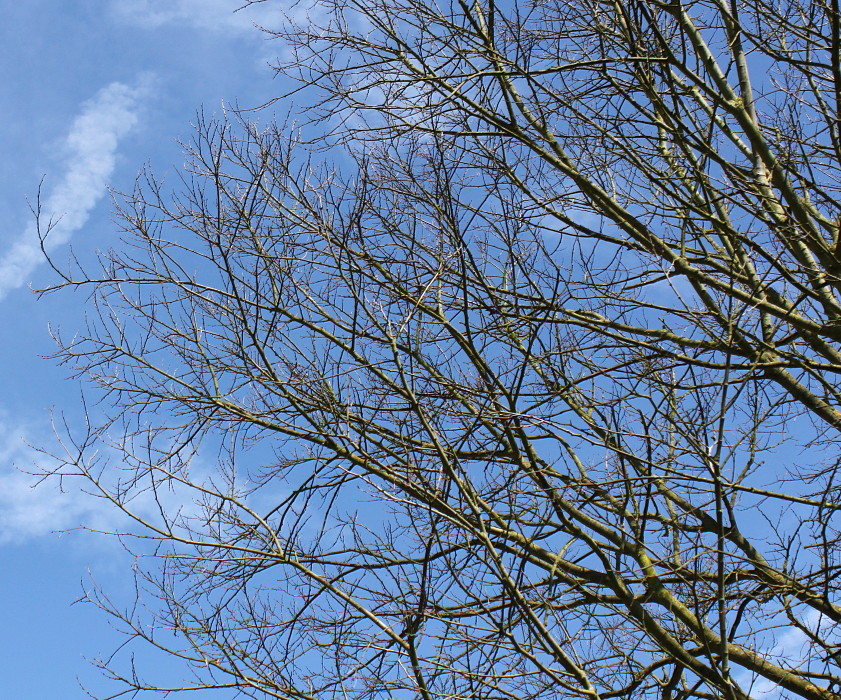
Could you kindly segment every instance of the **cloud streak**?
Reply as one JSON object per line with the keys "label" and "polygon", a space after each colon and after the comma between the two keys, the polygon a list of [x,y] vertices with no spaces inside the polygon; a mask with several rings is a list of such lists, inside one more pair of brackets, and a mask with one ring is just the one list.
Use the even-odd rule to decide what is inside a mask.
{"label": "cloud streak", "polygon": [[[42,221],[52,221],[52,228],[46,244],[51,250],[64,243],[87,222],[90,212],[106,192],[107,182],[114,172],[119,142],[138,124],[138,112],[144,99],[150,92],[148,79],[143,79],[133,86],[115,82],[104,87],[90,100],[84,103],[80,112],[73,122],[63,145],[67,164],[65,173],[41,204]],[[28,283],[34,270],[43,262],[37,227],[33,221],[9,246],[0,259],[0,300],[10,291]]]}
{"label": "cloud streak", "polygon": [[78,488],[78,479],[73,483],[63,483],[58,478],[45,480],[41,477],[20,470],[48,471],[49,465],[44,465],[49,458],[28,446],[23,437],[24,433],[33,431],[19,424],[10,427],[7,414],[3,410],[0,414],[0,545],[17,544],[58,531],[75,528],[83,524],[99,528],[113,527],[116,522],[116,514],[110,505],[85,493]]}
{"label": "cloud streak", "polygon": [[275,6],[260,4],[248,5],[246,0],[121,0],[112,4],[112,11],[121,19],[146,28],[154,28],[173,23],[189,25],[203,30],[222,31],[252,32],[255,25],[270,26],[281,18]]}
{"label": "cloud streak", "polygon": [[[786,667],[802,669],[810,668],[815,661],[815,650],[810,647],[809,637],[797,627],[791,625],[782,628],[770,636],[770,648],[764,651],[763,655],[771,661]],[[841,630],[837,624],[813,609],[809,609],[802,615],[800,622],[829,645],[837,646],[841,638]],[[747,689],[751,697],[763,700],[772,700],[784,696],[784,691],[778,684],[754,674],[743,671],[737,675],[737,680],[742,687]],[[756,646],[761,648],[761,633]]]}
{"label": "cloud streak", "polygon": [[[19,544],[65,531],[83,529],[103,533],[139,533],[145,530],[101,493],[91,479],[80,475],[77,468],[64,462],[65,447],[59,437],[54,437],[41,449],[32,446],[27,438],[37,435],[41,444],[53,426],[27,424],[9,419],[9,411],[0,408],[0,545]],[[129,493],[125,483],[119,485],[118,480],[125,476],[119,454],[112,454],[108,445],[102,444],[96,454],[103,460],[107,454],[109,467],[101,475],[103,485],[112,493],[119,491],[130,501],[129,507],[133,513],[149,522],[161,525],[160,512],[179,513],[183,518],[195,518],[203,512],[196,501],[204,494],[174,481],[151,490],[148,483],[140,482]],[[200,483],[211,475],[210,469],[196,460],[191,466],[191,476]]]}

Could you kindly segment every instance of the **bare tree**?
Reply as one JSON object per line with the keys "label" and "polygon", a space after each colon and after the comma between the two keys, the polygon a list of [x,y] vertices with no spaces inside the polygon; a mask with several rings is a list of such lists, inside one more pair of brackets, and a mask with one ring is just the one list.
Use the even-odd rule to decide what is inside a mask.
{"label": "bare tree", "polygon": [[[65,271],[57,288],[89,288],[91,327],[61,345],[61,356],[91,380],[105,415],[69,451],[61,472],[83,475],[93,491],[133,516],[141,605],[124,609],[100,593],[91,596],[122,621],[128,634],[183,659],[195,676],[184,688],[220,688],[232,695],[309,700],[335,698],[658,698],[839,697],[839,432],[841,428],[841,13],[837,1],[489,0],[322,0],[305,21],[280,33],[292,58],[279,68],[320,99],[301,131],[240,120],[199,123],[183,188],[172,194],[149,176],[119,204],[127,242],[101,256],[101,269]],[[168,689],[118,664],[102,664],[129,692]]]}

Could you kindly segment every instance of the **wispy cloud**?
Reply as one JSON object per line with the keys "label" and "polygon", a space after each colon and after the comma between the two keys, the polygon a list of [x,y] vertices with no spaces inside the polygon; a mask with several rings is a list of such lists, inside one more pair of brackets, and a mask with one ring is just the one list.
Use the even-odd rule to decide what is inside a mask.
{"label": "wispy cloud", "polygon": [[[42,223],[52,219],[53,227],[48,240],[48,247],[53,248],[64,243],[86,223],[92,209],[106,192],[107,182],[114,172],[119,141],[136,126],[142,101],[150,93],[150,80],[146,76],[133,86],[115,82],[100,90],[92,99],[84,103],[79,114],[72,123],[64,144],[66,171],[41,204]],[[10,291],[27,283],[36,267],[44,261],[34,221],[15,239],[8,245],[7,251],[0,259],[0,300]]]}
{"label": "wispy cloud", "polygon": [[[0,409],[0,544],[18,544],[57,533],[81,529],[102,533],[139,533],[145,530],[102,493],[90,478],[80,475],[78,468],[65,462],[65,448],[73,445],[68,436],[43,439],[51,430],[51,426],[29,424],[11,419],[7,411]],[[194,519],[202,512],[198,502],[203,493],[178,482],[159,484],[153,489],[140,480],[130,489],[117,481],[125,475],[121,456],[103,443],[96,452],[99,459],[109,458],[109,467],[100,474],[103,486],[113,493],[118,491],[127,497],[127,505],[133,514],[151,523],[160,524],[160,512]],[[190,466],[191,477],[201,483],[210,477],[209,467],[197,460]],[[36,434],[41,448],[33,447],[29,441]],[[127,478],[135,482],[133,474]]]}
{"label": "wispy cloud", "polygon": [[[774,635],[770,635],[769,648],[763,653],[770,660],[785,667],[804,669],[810,667],[810,645],[809,638],[803,631],[792,625],[781,629]],[[804,613],[800,621],[807,628],[828,644],[837,645],[841,639],[841,630],[838,625],[816,611],[811,609]],[[773,700],[784,695],[783,689],[777,684],[769,680],[744,671],[736,676],[741,686],[748,689],[751,697],[763,700]],[[760,649],[762,644],[756,644]]]}
{"label": "wispy cloud", "polygon": [[[65,427],[58,427],[14,418],[11,412],[0,406],[0,545],[24,543],[33,539],[73,530],[85,530],[101,533],[150,534],[135,518],[160,528],[182,528],[189,521],[191,527],[201,528],[206,516],[204,503],[215,488],[214,477],[222,483],[220,493],[230,495],[231,480],[221,475],[215,459],[206,460],[198,454],[192,455],[181,476],[189,475],[189,483],[179,478],[163,479],[163,473],[155,473],[155,485],[148,480],[145,468],[133,469],[137,465],[104,437],[85,453],[85,462],[94,472],[84,476],[75,461],[78,457],[76,443]],[[246,479],[240,486],[240,497],[252,507],[261,507],[248,493],[251,484]],[[105,494],[119,493],[125,505],[126,513]],[[278,494],[275,488],[271,501],[264,504],[267,509],[276,505]],[[166,513],[166,525],[161,518]]]}
{"label": "wispy cloud", "polygon": [[253,31],[255,25],[270,27],[278,22],[280,15],[275,3],[266,4],[262,3],[250,4],[244,0],[113,0],[111,6],[113,11],[119,18],[141,26],[152,28],[172,23],[187,24],[204,30],[248,32]]}
{"label": "wispy cloud", "polygon": [[2,413],[0,423],[0,544],[14,544],[84,525],[100,529],[114,528],[117,515],[110,505],[81,491],[77,480],[68,479],[63,483],[57,478],[45,480],[26,471],[48,471],[50,466],[44,462],[50,459],[25,443],[24,435],[35,430],[21,424],[10,425],[8,415]]}

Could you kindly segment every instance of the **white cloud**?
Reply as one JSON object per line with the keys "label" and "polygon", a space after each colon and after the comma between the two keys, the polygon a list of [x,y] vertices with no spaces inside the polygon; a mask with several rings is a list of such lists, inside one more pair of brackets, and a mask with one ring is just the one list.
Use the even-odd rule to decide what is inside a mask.
{"label": "white cloud", "polygon": [[2,415],[4,425],[0,425],[0,544],[18,543],[37,537],[42,537],[58,531],[76,528],[83,524],[96,529],[112,529],[120,519],[120,514],[104,501],[80,491],[80,479],[69,479],[63,484],[57,479],[43,479],[26,471],[48,471],[50,459],[26,444],[24,434],[33,430],[21,425],[9,427],[6,416]]}
{"label": "white cloud", "polygon": [[[92,479],[79,474],[79,469],[69,462],[76,457],[72,439],[66,434],[60,438],[53,433],[53,426],[12,419],[8,411],[0,406],[0,545],[16,544],[62,532],[82,529],[100,533],[149,534],[147,530],[102,493]],[[215,491],[214,480],[219,482],[220,493],[227,494],[231,482],[222,476],[215,461],[207,461],[193,454],[189,464],[189,483],[162,479],[163,473],[157,473],[155,489],[143,475],[144,469],[135,470],[118,448],[104,440],[98,443],[95,451],[89,445],[85,459],[95,459],[98,483],[112,494],[119,492],[132,515],[158,527],[165,527],[160,516],[165,512],[169,526],[178,530],[189,520],[191,527],[200,527],[206,516],[203,502],[209,497],[204,488]],[[249,484],[245,481],[240,488],[242,498],[253,508],[262,505],[245,493]],[[266,509],[274,507],[279,497],[275,488],[269,501],[263,504]]]}
{"label": "white cloud", "polygon": [[244,0],[113,0],[111,7],[113,12],[121,19],[143,27],[153,28],[172,23],[185,24],[206,30],[222,31],[253,32],[255,25],[271,28],[282,18],[275,3],[262,3],[250,4]]}
{"label": "white cloud", "polygon": [[[53,248],[68,241],[72,234],[85,224],[92,209],[106,192],[107,182],[114,172],[118,142],[138,123],[138,110],[143,99],[150,92],[149,78],[145,77],[133,86],[115,82],[103,88],[90,100],[84,103],[80,113],[73,122],[63,146],[66,156],[67,170],[42,203],[42,226],[52,218],[53,228],[47,240],[48,248]],[[36,226],[33,221],[9,246],[0,260],[0,300],[10,291],[27,283],[33,271],[43,260]]]}
{"label": "white cloud", "polygon": [[[8,412],[0,409],[0,545],[15,544],[65,531],[82,529],[103,533],[142,533],[144,529],[112,502],[101,494],[89,478],[79,475],[76,467],[64,463],[43,450],[49,449],[62,456],[66,452],[55,436],[49,441],[42,437],[50,433],[52,427],[11,421]],[[129,507],[134,514],[151,523],[160,523],[160,512],[194,519],[202,513],[197,501],[201,493],[177,482],[159,486],[154,492],[142,480],[131,490]],[[106,444],[100,444],[97,456],[102,460],[108,454],[108,467],[102,472],[103,483],[113,491],[124,490],[125,484],[119,488],[115,482],[125,475],[122,470],[123,462]],[[191,470],[192,477],[201,483],[209,477],[209,470],[197,462]],[[30,446],[28,436],[39,435],[38,441],[45,449]]]}
{"label": "white cloud", "polygon": [[[805,668],[809,666],[809,653],[810,649],[809,638],[803,631],[793,625],[783,628],[770,638],[770,648],[764,653],[773,662],[789,668]],[[841,639],[841,629],[829,619],[813,609],[808,609],[800,621],[803,625],[829,644],[837,645]],[[779,685],[769,680],[747,672],[743,672],[737,675],[737,680],[743,688],[747,688],[751,697],[763,700],[771,700],[781,697],[783,692]]]}

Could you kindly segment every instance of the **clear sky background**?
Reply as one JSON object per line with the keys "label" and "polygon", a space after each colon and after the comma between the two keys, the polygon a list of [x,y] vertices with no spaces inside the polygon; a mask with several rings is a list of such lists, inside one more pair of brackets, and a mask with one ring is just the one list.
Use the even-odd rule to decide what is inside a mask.
{"label": "clear sky background", "polygon": [[118,526],[111,511],[73,490],[63,493],[52,483],[33,489],[33,478],[22,472],[44,461],[27,443],[49,446],[52,442],[51,410],[59,407],[78,421],[79,384],[45,356],[54,350],[47,326],[71,328],[78,322],[83,296],[61,295],[38,300],[29,287],[49,283],[51,272],[42,262],[34,220],[26,200],[34,201],[41,179],[44,213],[61,218],[51,237],[57,259],[111,246],[118,238],[106,185],[129,190],[140,168],[149,163],[156,175],[172,174],[182,161],[178,138],[189,139],[197,110],[218,114],[226,103],[253,107],[285,91],[268,65],[281,48],[252,25],[278,26],[284,3],[276,0],[235,13],[239,0],[0,0],[0,102],[2,109],[0,188],[0,310],[3,331],[0,349],[0,653],[0,698],[14,700],[60,700],[86,697],[79,681],[97,692],[105,688],[96,671],[83,659],[109,654],[122,641],[105,616],[89,605],[72,605],[93,577],[109,592],[129,594],[128,560],[113,540],[83,532],[56,533],[85,524],[106,528]]}

